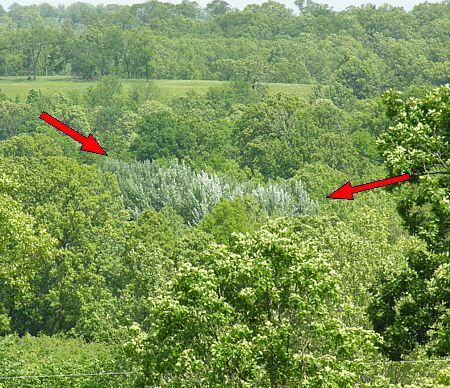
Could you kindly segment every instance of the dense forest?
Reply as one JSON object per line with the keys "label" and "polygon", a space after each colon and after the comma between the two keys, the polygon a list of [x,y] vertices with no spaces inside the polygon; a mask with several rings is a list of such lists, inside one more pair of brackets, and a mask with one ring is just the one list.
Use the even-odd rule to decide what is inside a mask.
{"label": "dense forest", "polygon": [[[131,6],[79,3],[55,7],[48,4],[0,7],[0,80],[15,77],[30,83],[26,99],[0,92],[0,387],[212,386],[299,387],[407,386],[444,387],[450,383],[450,2],[424,3],[407,12],[401,7],[364,5],[337,12],[327,5],[298,0],[294,11],[273,0],[236,10],[223,0],[214,0],[203,8],[190,0],[175,4],[152,1]],[[105,156],[80,151],[80,145],[38,118],[45,111],[86,136],[92,133],[107,152]],[[349,180],[356,185],[408,173],[409,181],[356,194],[353,201],[331,199],[326,197]],[[204,93],[193,90],[184,95],[167,98],[153,80],[224,80]],[[33,84],[54,75],[74,82],[90,82],[86,89],[54,94]],[[270,90],[271,83],[308,84],[311,90],[305,97]],[[125,79],[140,80],[124,88]]]}

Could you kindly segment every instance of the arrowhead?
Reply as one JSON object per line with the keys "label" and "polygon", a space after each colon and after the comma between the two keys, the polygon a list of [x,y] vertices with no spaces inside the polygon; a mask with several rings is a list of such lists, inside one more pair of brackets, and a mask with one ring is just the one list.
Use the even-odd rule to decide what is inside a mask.
{"label": "arrowhead", "polygon": [[90,152],[103,155],[107,155],[105,151],[103,149],[99,144],[92,134],[89,134],[88,138],[86,139],[81,148],[82,151]]}
{"label": "arrowhead", "polygon": [[329,195],[328,194],[327,198],[338,199],[342,199],[353,200],[353,189],[349,181],[347,183]]}

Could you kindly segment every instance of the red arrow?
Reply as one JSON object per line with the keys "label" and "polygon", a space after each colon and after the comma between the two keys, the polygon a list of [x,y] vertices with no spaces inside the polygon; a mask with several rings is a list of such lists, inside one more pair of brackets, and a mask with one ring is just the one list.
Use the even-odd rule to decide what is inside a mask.
{"label": "red arrow", "polygon": [[352,187],[350,182],[348,182],[344,185],[329,195],[328,194],[327,198],[338,199],[342,199],[353,200],[353,194],[359,192],[369,190],[376,188],[393,184],[400,182],[409,180],[411,175],[407,173],[403,175],[376,181],[369,183],[356,186]]}
{"label": "red arrow", "polygon": [[45,112],[41,113],[40,118],[57,129],[61,131],[78,142],[82,144],[81,150],[94,153],[103,155],[107,155],[103,149],[91,133],[87,138],[78,132],[74,130],[65,124]]}

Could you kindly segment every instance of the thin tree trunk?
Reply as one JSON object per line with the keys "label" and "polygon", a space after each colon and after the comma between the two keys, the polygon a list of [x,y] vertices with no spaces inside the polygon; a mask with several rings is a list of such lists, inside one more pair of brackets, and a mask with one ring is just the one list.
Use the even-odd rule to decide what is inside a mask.
{"label": "thin tree trunk", "polygon": [[38,61],[42,50],[42,46],[40,46],[37,54],[35,60],[34,59],[32,65],[33,75],[33,79],[36,80],[37,66]]}

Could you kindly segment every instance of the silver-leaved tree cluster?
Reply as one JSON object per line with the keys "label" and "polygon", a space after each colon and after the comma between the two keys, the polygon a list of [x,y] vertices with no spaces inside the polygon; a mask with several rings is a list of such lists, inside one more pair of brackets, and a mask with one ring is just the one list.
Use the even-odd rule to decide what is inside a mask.
{"label": "silver-leaved tree cluster", "polygon": [[238,197],[252,196],[257,202],[259,208],[269,216],[289,216],[313,213],[317,211],[317,203],[310,198],[299,180],[294,182],[262,185],[249,182],[241,182],[225,177],[221,177],[203,172],[197,172],[185,164],[171,161],[165,166],[147,161],[141,162],[125,162],[114,160],[102,164],[102,171],[115,173],[124,197],[125,206],[137,214],[148,207],[159,211],[166,207],[171,208],[189,224],[195,224],[199,222],[223,199],[231,199]]}

